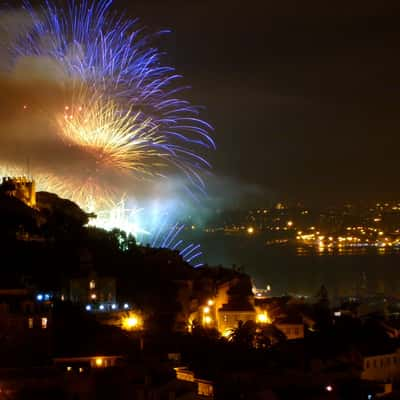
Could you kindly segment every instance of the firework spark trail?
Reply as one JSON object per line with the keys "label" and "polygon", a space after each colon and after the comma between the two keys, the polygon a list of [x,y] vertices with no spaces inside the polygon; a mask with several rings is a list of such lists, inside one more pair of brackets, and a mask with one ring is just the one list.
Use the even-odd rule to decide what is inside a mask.
{"label": "firework spark trail", "polygon": [[152,248],[167,248],[178,252],[184,261],[195,267],[199,267],[203,265],[202,260],[202,252],[199,244],[186,244],[184,239],[180,238],[184,231],[185,225],[179,223],[169,224],[169,218],[165,215],[159,215],[155,224],[152,226],[145,222],[151,220],[146,215],[146,210],[139,208],[127,208],[125,200],[122,200],[105,210],[98,212],[97,219],[90,222],[92,224],[107,230],[111,230],[117,227],[135,236],[140,244],[144,244],[149,243]]}
{"label": "firework spark trail", "polygon": [[97,212],[97,219],[90,221],[90,224],[107,230],[111,230],[117,228],[122,230],[129,234],[132,234],[135,238],[139,235],[147,235],[151,234],[140,226],[136,217],[144,210],[140,208],[126,208],[125,199],[121,199],[118,203],[109,206],[107,209]]}
{"label": "firework spark trail", "polygon": [[113,101],[104,102],[97,100],[88,106],[65,107],[64,115],[58,117],[59,134],[68,146],[78,146],[84,153],[88,153],[88,157],[92,156],[95,160],[96,165],[93,169],[104,168],[117,169],[124,173],[129,173],[133,171],[145,174],[153,165],[159,165],[159,154],[153,146],[154,143],[162,143],[163,138],[156,133],[156,127],[149,128],[151,120],[139,121],[140,113],[135,114],[130,111],[121,112]]}
{"label": "firework spark trail", "polygon": [[189,264],[197,268],[204,264],[200,262],[203,254],[200,249],[201,245],[190,244],[185,246],[185,243],[183,239],[177,239],[184,229],[186,227],[182,224],[177,223],[171,226],[169,229],[165,227],[166,223],[164,222],[160,227],[153,240],[151,247],[158,248],[167,248],[178,251],[183,260]]}

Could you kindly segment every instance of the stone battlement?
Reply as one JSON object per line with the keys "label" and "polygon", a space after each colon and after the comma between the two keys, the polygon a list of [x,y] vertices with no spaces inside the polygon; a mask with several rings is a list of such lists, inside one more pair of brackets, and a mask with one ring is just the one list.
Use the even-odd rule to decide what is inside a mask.
{"label": "stone battlement", "polygon": [[3,179],[0,187],[3,192],[9,195],[17,198],[23,202],[30,207],[36,207],[36,198],[35,181],[25,176],[18,176],[16,177],[3,177]]}

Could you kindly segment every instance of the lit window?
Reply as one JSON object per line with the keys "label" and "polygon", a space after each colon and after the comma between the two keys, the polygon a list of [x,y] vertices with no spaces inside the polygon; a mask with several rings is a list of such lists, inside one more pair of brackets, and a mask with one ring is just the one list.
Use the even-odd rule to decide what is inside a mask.
{"label": "lit window", "polygon": [[97,367],[101,367],[103,364],[103,359],[101,358],[96,358],[95,362]]}
{"label": "lit window", "polygon": [[71,366],[67,366],[67,368],[66,368],[68,372],[71,372],[72,371],[72,367]]}
{"label": "lit window", "polygon": [[46,329],[47,328],[47,324],[48,320],[46,317],[42,317],[44,318],[41,318],[41,323],[42,329]]}
{"label": "lit window", "polygon": [[95,281],[93,280],[91,280],[89,284],[89,288],[91,289],[95,289],[96,285],[95,286]]}
{"label": "lit window", "polygon": [[32,329],[34,325],[34,323],[33,318],[28,318],[28,325],[29,329]]}

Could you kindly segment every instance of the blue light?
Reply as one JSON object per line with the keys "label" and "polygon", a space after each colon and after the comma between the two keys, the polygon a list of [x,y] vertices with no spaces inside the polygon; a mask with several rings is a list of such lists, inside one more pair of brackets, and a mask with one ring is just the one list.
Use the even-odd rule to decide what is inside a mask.
{"label": "blue light", "polygon": [[129,306],[126,302],[124,305],[124,309],[128,309],[129,307]]}
{"label": "blue light", "polygon": [[372,399],[372,395],[370,394],[369,393],[367,399],[370,400]]}
{"label": "blue light", "polygon": [[87,311],[91,311],[91,305],[86,305],[86,307],[85,307]]}
{"label": "blue light", "polygon": [[114,310],[118,307],[117,306],[116,304],[112,304],[111,308]]}
{"label": "blue light", "polygon": [[43,295],[42,294],[38,294],[36,297],[36,298],[38,301],[42,301],[43,299]]}
{"label": "blue light", "polygon": [[104,305],[100,305],[99,309],[102,310],[104,310]]}
{"label": "blue light", "polygon": [[50,295],[49,294],[45,294],[44,296],[44,300],[48,301],[50,299]]}

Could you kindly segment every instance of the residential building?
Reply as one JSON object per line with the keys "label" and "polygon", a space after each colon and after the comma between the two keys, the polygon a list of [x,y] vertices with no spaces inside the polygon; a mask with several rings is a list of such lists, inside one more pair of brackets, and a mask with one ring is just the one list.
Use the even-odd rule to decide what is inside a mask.
{"label": "residential building", "polygon": [[367,355],[363,357],[363,370],[361,376],[362,379],[366,380],[382,382],[387,382],[400,381],[400,347],[394,351],[389,353],[383,354],[379,354]]}
{"label": "residential building", "polygon": [[106,305],[111,305],[116,303],[116,279],[112,277],[98,276],[95,272],[91,272],[83,277],[71,279],[70,284],[70,300],[73,302],[88,305],[86,304],[100,303]]}

